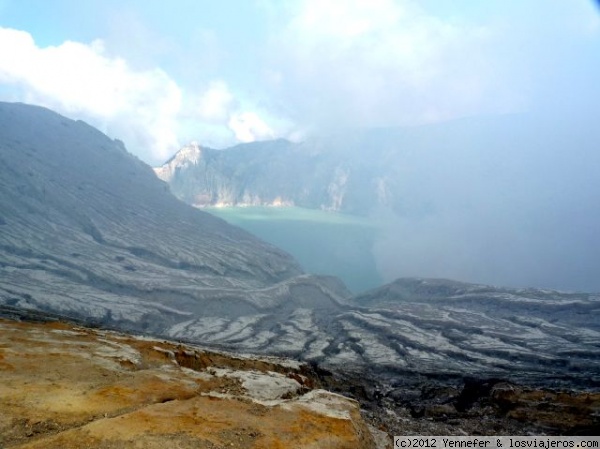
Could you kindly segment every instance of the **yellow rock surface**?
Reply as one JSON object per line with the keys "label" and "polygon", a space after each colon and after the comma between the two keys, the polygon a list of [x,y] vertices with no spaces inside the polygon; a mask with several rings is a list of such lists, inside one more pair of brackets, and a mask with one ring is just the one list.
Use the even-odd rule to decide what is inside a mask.
{"label": "yellow rock surface", "polygon": [[358,404],[353,400],[316,388],[316,381],[300,365],[278,359],[244,357],[214,352],[162,340],[155,340],[61,323],[26,323],[0,320],[0,448],[56,449],[184,448],[369,448],[376,445],[360,414]]}

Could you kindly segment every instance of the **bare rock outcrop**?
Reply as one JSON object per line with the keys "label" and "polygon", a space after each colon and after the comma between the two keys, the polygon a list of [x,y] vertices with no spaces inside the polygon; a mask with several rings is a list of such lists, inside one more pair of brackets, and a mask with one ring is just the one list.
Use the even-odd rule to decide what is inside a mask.
{"label": "bare rock outcrop", "polygon": [[263,448],[292,447],[375,448],[374,438],[360,415],[357,401],[318,388],[318,381],[306,366],[283,359],[234,356],[172,342],[86,328],[57,322],[31,323],[0,320],[0,447],[21,448],[162,448],[167,447],[190,448]]}

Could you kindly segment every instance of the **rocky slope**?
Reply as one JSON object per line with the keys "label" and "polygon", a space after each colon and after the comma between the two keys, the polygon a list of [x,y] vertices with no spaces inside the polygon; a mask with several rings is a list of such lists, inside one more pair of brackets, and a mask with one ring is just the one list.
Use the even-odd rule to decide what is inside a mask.
{"label": "rocky slope", "polygon": [[356,376],[340,370],[333,373],[314,366],[279,358],[233,354],[167,340],[90,328],[67,321],[51,314],[2,307],[0,315],[10,317],[10,321],[0,318],[0,405],[4,413],[0,417],[0,446],[5,447],[111,447],[162,447],[166,444],[181,447],[275,447],[299,443],[304,447],[389,448],[391,435],[494,435],[559,434],[596,435],[600,427],[600,392],[561,390],[521,385],[498,378],[485,379],[473,377],[451,382],[441,377],[407,382],[402,376],[386,383],[376,376]]}
{"label": "rocky slope", "polygon": [[291,361],[269,358],[243,358],[166,341],[92,329],[57,322],[31,323],[0,320],[0,447],[13,448],[155,448],[268,448],[299,446],[307,448],[367,448],[392,446],[384,433],[369,427],[361,417],[357,401],[318,388],[319,382],[310,368]]}
{"label": "rocky slope", "polygon": [[399,377],[408,384],[413,380],[419,384],[423,378],[456,381],[470,375],[481,377],[499,377],[527,384],[561,387],[600,388],[600,326],[597,317],[600,312],[600,296],[590,294],[572,294],[532,289],[509,289],[429,279],[402,279],[393,283],[351,299],[350,304],[334,313],[325,314],[312,308],[300,308],[287,315],[281,315],[276,326],[268,314],[256,314],[233,319],[195,319],[180,323],[169,329],[169,335],[176,338],[207,342],[241,350],[272,352],[291,355],[315,362],[326,368],[335,370],[341,367],[348,373],[370,372],[374,378],[393,381]]}
{"label": "rocky slope", "polygon": [[310,284],[315,297],[301,298],[305,302],[334,303],[347,293],[344,287],[329,280],[303,276],[296,262],[284,252],[221,220],[185,205],[173,197],[163,183],[157,180],[150,168],[129,154],[120,142],[111,140],[85,123],[72,121],[45,109],[26,105],[0,103],[0,303],[26,308],[48,310],[131,328],[162,332],[171,325],[193,316],[219,315],[238,316],[276,306],[288,307],[297,285]]}
{"label": "rocky slope", "polygon": [[[387,310],[373,326],[404,329],[402,338],[391,336],[400,352],[405,351],[404,359],[408,364],[421,350],[436,355],[424,364],[431,363],[432,371],[440,369],[442,360],[446,371],[460,370],[484,370],[487,365],[491,374],[512,373],[517,377],[521,373],[542,379],[546,382],[559,382],[563,375],[579,380],[584,385],[600,387],[600,361],[599,357],[600,325],[597,319],[600,312],[600,294],[568,293],[538,289],[524,289],[504,288],[433,279],[400,279],[392,283],[353,298],[356,303],[371,309]],[[423,368],[423,357],[417,355],[414,362]],[[420,340],[418,329],[424,331]]]}

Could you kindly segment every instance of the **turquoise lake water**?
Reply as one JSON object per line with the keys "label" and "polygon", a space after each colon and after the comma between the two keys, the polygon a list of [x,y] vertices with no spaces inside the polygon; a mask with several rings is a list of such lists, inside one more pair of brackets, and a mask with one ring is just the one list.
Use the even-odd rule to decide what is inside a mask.
{"label": "turquoise lake water", "polygon": [[378,273],[372,251],[373,245],[378,234],[378,227],[372,222],[365,218],[331,212],[293,207],[229,207],[227,208],[208,208],[204,210],[246,230],[262,239],[283,249],[292,255],[308,273],[333,275],[339,277],[352,292],[359,292],[379,286],[383,283]]}

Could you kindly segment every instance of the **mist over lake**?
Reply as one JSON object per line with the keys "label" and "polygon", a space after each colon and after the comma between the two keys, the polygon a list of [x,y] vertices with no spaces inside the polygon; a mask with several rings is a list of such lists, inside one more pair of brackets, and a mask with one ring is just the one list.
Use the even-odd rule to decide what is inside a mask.
{"label": "mist over lake", "polygon": [[233,207],[221,208],[211,207],[204,210],[244,229],[292,254],[308,273],[332,275],[341,278],[349,289],[356,293],[381,285],[384,281],[377,270],[376,262],[373,256],[373,247],[379,235],[380,229],[375,222],[366,218],[340,213],[295,207]]}

